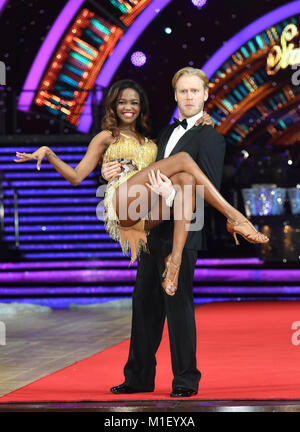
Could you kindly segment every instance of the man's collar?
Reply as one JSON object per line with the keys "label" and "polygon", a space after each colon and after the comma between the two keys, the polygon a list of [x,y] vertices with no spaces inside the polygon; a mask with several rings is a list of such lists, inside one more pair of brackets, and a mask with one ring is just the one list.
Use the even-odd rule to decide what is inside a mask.
{"label": "man's collar", "polygon": [[[198,119],[200,119],[203,115],[203,109],[202,111],[191,117],[186,119],[187,120],[188,128],[193,127]],[[184,120],[182,119],[180,118],[180,120]]]}

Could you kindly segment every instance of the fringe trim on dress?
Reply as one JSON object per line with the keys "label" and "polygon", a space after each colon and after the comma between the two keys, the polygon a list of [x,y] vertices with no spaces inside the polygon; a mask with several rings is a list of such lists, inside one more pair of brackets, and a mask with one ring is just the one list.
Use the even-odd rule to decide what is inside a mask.
{"label": "fringe trim on dress", "polygon": [[113,197],[116,190],[119,185],[136,173],[137,172],[131,172],[116,181],[108,184],[104,201],[104,205],[106,210],[104,218],[104,223],[106,231],[107,231],[112,239],[119,242],[121,246],[123,254],[128,256],[131,251],[131,259],[130,264],[132,264],[135,260],[140,258],[141,253],[145,252],[149,253],[147,242],[147,235],[150,233],[144,229],[145,225],[145,220],[148,219],[148,215],[144,218],[138,221],[135,225],[128,227],[123,227],[121,226],[113,206]]}

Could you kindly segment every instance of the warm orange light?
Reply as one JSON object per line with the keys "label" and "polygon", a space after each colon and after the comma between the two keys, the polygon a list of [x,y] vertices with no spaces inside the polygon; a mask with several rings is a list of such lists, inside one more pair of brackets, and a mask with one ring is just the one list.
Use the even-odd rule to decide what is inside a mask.
{"label": "warm orange light", "polygon": [[[43,78],[42,83],[43,88],[49,87],[49,91],[39,92],[36,100],[41,106],[45,105],[66,114],[66,120],[73,124],[77,125],[89,91],[77,91],[83,89],[88,90],[93,88],[96,79],[104,63],[111,54],[116,44],[123,34],[123,31],[117,26],[112,26],[108,21],[106,24],[111,33],[106,36],[104,43],[98,48],[96,48],[80,38],[81,33],[89,24],[89,19],[97,15],[85,8],[81,12],[78,18],[63,39],[52,63]],[[83,66],[81,81],[78,84],[78,90],[74,91],[72,100],[65,100],[53,94],[50,89],[54,88],[54,86],[58,78],[58,74],[65,62],[68,61],[70,50],[74,50],[84,56],[89,62]],[[138,15],[145,6],[150,3],[150,0],[138,0],[133,8],[133,13],[139,9]],[[135,0],[131,0],[133,5]],[[89,48],[87,52],[85,48]]]}

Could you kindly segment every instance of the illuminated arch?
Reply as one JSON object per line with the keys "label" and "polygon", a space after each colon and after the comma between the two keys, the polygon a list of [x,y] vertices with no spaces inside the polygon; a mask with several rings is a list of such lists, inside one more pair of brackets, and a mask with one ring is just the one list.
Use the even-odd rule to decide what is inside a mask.
{"label": "illuminated arch", "polygon": [[250,24],[234,36],[209,59],[202,68],[210,78],[217,69],[236,51],[244,44],[259,33],[278,22],[295,15],[300,12],[300,1],[296,0],[286,5],[280,7],[266,14]]}
{"label": "illuminated arch", "polygon": [[20,95],[18,105],[18,109],[22,111],[27,111],[32,103],[34,97],[34,93],[32,90],[37,88],[41,80],[42,76],[51,56],[63,34],[73,18],[85,0],[69,0],[57,18],[40,48],[39,51],[34,60],[24,83],[23,90]]}
{"label": "illuminated arch", "polygon": [[8,0],[0,0],[0,14],[4,8],[7,1]]}
{"label": "illuminated arch", "polygon": [[[263,32],[268,28],[290,17],[294,16],[300,12],[300,1],[294,1],[278,8],[273,11],[266,14],[250,24],[234,36],[211,57],[209,61],[206,62],[202,68],[211,80],[217,72],[222,75],[222,72],[218,71],[224,64],[247,43],[253,38]],[[243,141],[243,127],[238,124],[237,129],[240,127],[240,134],[233,133],[233,138],[239,142]],[[221,128],[220,132],[224,133],[228,132],[229,125],[227,128]],[[173,116],[178,116],[178,109],[176,108]],[[271,88],[266,88],[264,91],[271,93]],[[280,119],[279,122],[284,129],[284,121],[282,124]],[[223,105],[221,109],[227,109]],[[239,115],[243,114],[245,112],[241,111]],[[229,117],[227,123],[231,121]],[[216,124],[219,122],[214,119]],[[255,100],[253,99],[252,103],[254,104]],[[247,106],[242,108],[246,110]],[[272,136],[271,131],[270,134]]]}
{"label": "illuminated arch", "polygon": [[[147,26],[148,26],[161,10],[165,8],[171,0],[153,0],[148,7],[139,17],[126,33],[117,46],[110,58],[106,62],[95,83],[104,87],[107,87],[120,64],[137,39]],[[81,132],[88,132],[91,126],[92,121],[91,112],[91,96],[89,96],[87,103],[83,111],[78,128]]]}
{"label": "illuminated arch", "polygon": [[[59,68],[53,54],[60,53],[56,57],[61,58],[61,53],[65,54],[61,43],[59,51],[55,51],[64,34],[85,0],[69,0],[52,27],[40,49],[33,63],[29,73],[25,81],[24,88],[19,98],[18,109],[24,111],[28,111],[33,101],[40,106],[47,105],[47,110],[57,115],[66,116],[71,123],[78,124],[81,114],[83,119],[79,124],[79,130],[85,132],[89,130],[92,120],[89,110],[89,102],[85,109],[86,97],[82,97],[79,104],[75,100],[71,101],[64,97],[47,91],[51,78]],[[115,26],[111,31],[118,35],[106,50],[106,55],[101,61],[95,60],[91,69],[86,69],[84,77],[89,77],[89,88],[92,88],[95,81],[102,86],[108,85],[117,68],[138,37],[157,15],[171,0],[149,0],[139,0],[134,7],[122,6],[123,2],[117,2],[125,10],[122,20],[125,32],[120,28]],[[68,75],[73,76],[80,70],[73,65],[69,67]],[[88,57],[88,51],[91,47],[81,44],[80,51]],[[67,43],[71,38],[70,29],[68,35],[64,36],[63,43]],[[52,55],[54,59],[46,72],[44,71]],[[34,92],[29,91],[39,87],[37,96],[34,101]],[[69,77],[63,77],[71,83],[76,82]],[[78,78],[77,83],[80,90],[82,84]],[[130,11],[126,17],[126,11]],[[76,31],[73,23],[74,31]]]}

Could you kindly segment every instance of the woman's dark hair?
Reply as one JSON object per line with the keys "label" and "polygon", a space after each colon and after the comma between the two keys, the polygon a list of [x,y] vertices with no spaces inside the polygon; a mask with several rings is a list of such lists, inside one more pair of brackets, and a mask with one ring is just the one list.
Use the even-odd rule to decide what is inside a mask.
{"label": "woman's dark hair", "polygon": [[139,84],[132,80],[127,79],[125,80],[121,80],[115,83],[109,88],[108,93],[106,97],[105,104],[105,115],[102,120],[101,125],[103,130],[110,130],[114,136],[119,136],[119,119],[117,115],[116,108],[116,102],[121,92],[126,89],[133,89],[139,94],[141,110],[136,122],[136,131],[143,136],[150,132],[149,115],[149,104],[147,96],[145,92]]}

